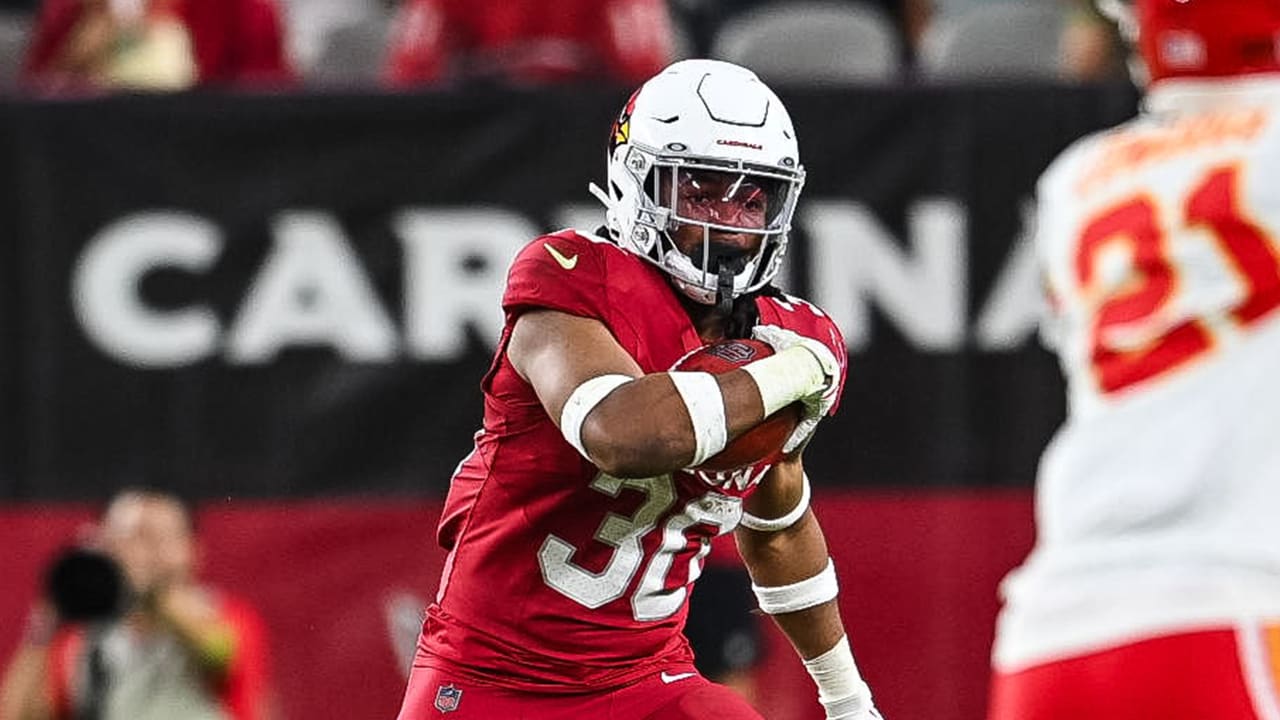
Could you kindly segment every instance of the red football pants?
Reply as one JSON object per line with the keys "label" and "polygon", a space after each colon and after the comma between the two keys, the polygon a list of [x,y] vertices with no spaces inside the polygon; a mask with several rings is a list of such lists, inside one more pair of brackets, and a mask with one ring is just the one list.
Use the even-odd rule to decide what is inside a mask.
{"label": "red football pants", "polygon": [[1205,631],[1153,638],[993,676],[989,720],[1280,720],[1280,624]]}
{"label": "red football pants", "polygon": [[764,720],[738,694],[726,687],[712,683],[697,673],[692,666],[675,666],[627,686],[605,692],[576,695],[548,695],[475,685],[433,668],[414,666],[398,720]]}

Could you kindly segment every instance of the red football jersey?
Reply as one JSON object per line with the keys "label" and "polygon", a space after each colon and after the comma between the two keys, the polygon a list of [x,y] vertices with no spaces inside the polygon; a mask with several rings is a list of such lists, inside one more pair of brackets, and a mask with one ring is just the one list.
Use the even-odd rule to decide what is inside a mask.
{"label": "red football jersey", "polygon": [[[474,449],[456,470],[439,528],[439,541],[449,552],[436,601],[428,611],[419,661],[477,682],[548,692],[579,692],[616,686],[692,657],[681,630],[685,620],[689,587],[699,574],[712,538],[735,528],[741,515],[741,500],[753,491],[768,466],[718,474],[680,472],[649,479],[617,479],[602,473],[567,443],[528,385],[506,361],[505,348],[516,319],[527,309],[546,308],[600,320],[645,372],[662,372],[702,343],[665,274],[641,258],[606,241],[568,230],[536,239],[522,250],[512,265],[503,302],[507,322],[493,365],[483,381],[485,420]],[[761,323],[779,325],[829,344],[845,367],[845,343],[832,321],[813,305],[790,298],[757,299]]]}

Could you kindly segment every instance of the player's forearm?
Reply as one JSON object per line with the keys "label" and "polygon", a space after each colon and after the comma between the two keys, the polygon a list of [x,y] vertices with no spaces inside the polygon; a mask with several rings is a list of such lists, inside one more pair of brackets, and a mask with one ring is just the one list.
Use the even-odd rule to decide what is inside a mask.
{"label": "player's forearm", "polygon": [[863,680],[854,661],[839,613],[837,600],[839,589],[833,564],[828,556],[825,540],[812,511],[806,510],[794,523],[785,522],[794,512],[778,520],[752,517],[749,522],[757,528],[741,527],[736,534],[740,551],[752,575],[753,589],[762,611],[771,615],[793,644],[814,681],[829,720],[871,720],[879,717],[873,707],[870,689]]}
{"label": "player's forearm", "polygon": [[[738,549],[755,584],[769,586],[789,585],[815,575],[825,568],[829,560],[827,546],[819,524],[812,510],[807,508],[787,527],[774,530],[752,530],[745,524],[739,526],[735,534]],[[770,489],[762,488],[759,492],[766,492]]]}
{"label": "player's forearm", "polygon": [[[775,532],[760,532],[744,528],[737,531],[738,546],[756,586],[766,588],[791,586],[821,575],[826,570],[829,561],[826,544],[812,511],[808,511],[790,528]],[[832,648],[844,633],[836,602],[828,600],[797,611],[773,614],[774,619],[796,648],[803,659],[812,658]]]}
{"label": "player's forearm", "polygon": [[699,447],[699,432],[708,422],[721,424],[726,442],[756,425],[763,417],[759,395],[750,376],[742,372],[731,372],[713,378],[716,387],[704,399],[706,404],[716,404],[724,416],[710,421],[699,416],[699,407],[691,407],[686,395],[682,395],[669,373],[656,373],[639,378],[618,387],[599,403],[584,419],[581,429],[582,442],[593,462],[607,473],[620,477],[648,477],[668,473],[694,464]]}
{"label": "player's forearm", "polygon": [[834,647],[845,634],[836,601],[833,600],[808,609],[792,613],[780,614],[771,617],[788,638],[802,659],[808,660],[818,656]]}
{"label": "player's forearm", "polygon": [[621,375],[595,376],[577,387],[561,409],[560,425],[567,438],[604,471],[619,477],[647,477],[697,465],[724,449],[729,442],[761,422],[765,417],[798,400],[830,390],[834,361],[824,364],[818,354],[831,355],[830,351],[809,349],[816,341],[800,339],[797,344],[723,374],[679,370],[632,378]]}

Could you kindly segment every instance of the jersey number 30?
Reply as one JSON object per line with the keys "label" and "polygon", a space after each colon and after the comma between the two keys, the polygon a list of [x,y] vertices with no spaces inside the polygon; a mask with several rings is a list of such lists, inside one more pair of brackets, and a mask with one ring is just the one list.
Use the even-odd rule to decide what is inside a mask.
{"label": "jersey number 30", "polygon": [[[683,605],[687,593],[685,585],[667,589],[667,578],[678,552],[690,547],[685,531],[696,524],[712,525],[722,534],[736,525],[741,513],[739,500],[711,493],[689,501],[680,512],[667,514],[678,499],[671,475],[639,479],[621,479],[602,474],[590,486],[595,490],[615,498],[625,488],[642,492],[646,499],[631,518],[609,513],[595,533],[595,541],[614,548],[602,571],[592,572],[571,561],[579,549],[556,535],[548,535],[537,555],[545,584],[587,608],[596,609],[623,596],[636,573],[645,565],[644,573],[631,598],[632,615],[636,621],[655,621],[669,617]],[[646,565],[643,538],[656,528],[665,515],[659,546]],[[701,561],[711,547],[705,540],[700,548],[689,560],[688,579],[691,583],[701,573]]]}

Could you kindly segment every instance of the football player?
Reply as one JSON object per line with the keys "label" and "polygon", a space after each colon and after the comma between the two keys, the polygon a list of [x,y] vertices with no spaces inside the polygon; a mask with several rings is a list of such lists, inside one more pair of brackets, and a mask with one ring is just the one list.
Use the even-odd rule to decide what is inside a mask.
{"label": "football player", "polygon": [[[845,344],[831,319],[818,308],[773,289],[804,177],[794,127],[779,98],[745,68],[722,62],[689,59],[668,67],[634,93],[614,126],[608,150],[607,188],[592,188],[606,206],[607,226],[594,233],[566,230],[534,239],[513,260],[503,301],[507,322],[492,366],[482,383],[486,413],[473,450],[455,472],[437,536],[449,554],[436,601],[428,610],[400,718],[422,720],[447,712],[452,719],[748,720],[760,717],[743,699],[699,675],[682,633],[690,594],[712,537],[734,530],[761,609],[774,617],[800,653],[829,719],[866,720],[879,717],[853,659],[837,607],[837,577],[810,500],[801,454],[820,418],[836,409],[845,374]],[[779,459],[729,472],[697,471],[697,466],[764,418],[798,400],[807,408]],[[679,359],[709,342],[748,335],[769,343],[777,352],[728,373],[668,372]]]}
{"label": "football player", "polygon": [[1139,72],[1146,83],[1143,113],[1124,125],[1080,140],[1053,163],[1039,184],[1038,248],[1050,293],[1048,330],[1068,381],[1069,416],[1042,458],[1037,488],[1038,545],[1023,566],[1006,579],[994,653],[990,720],[1256,720],[1280,718],[1280,441],[1280,188],[1273,174],[1280,171],[1280,0],[1137,0],[1106,4],[1137,45]]}

